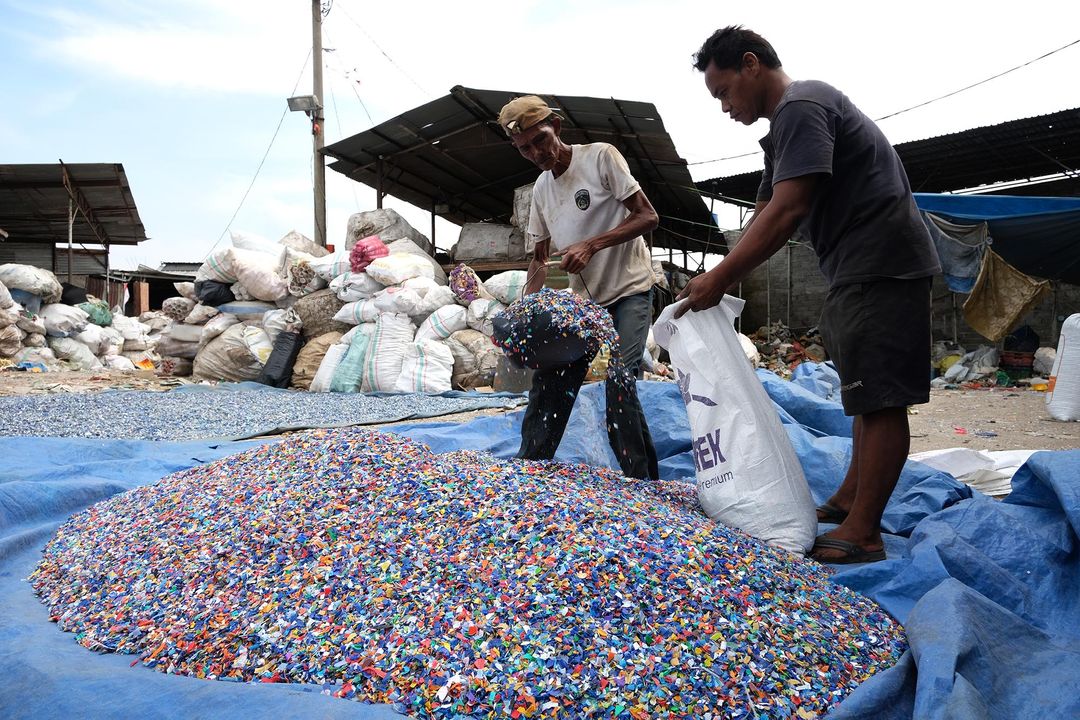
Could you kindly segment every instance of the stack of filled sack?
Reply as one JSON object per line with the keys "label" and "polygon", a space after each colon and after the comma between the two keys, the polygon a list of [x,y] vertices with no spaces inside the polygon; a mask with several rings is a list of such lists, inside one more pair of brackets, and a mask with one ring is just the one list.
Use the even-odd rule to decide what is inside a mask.
{"label": "stack of filled sack", "polygon": [[19,264],[0,264],[0,358],[11,364],[39,371],[117,369],[121,370],[154,369],[156,357],[153,352],[160,332],[168,324],[152,312],[138,319],[124,317],[111,310],[106,303],[73,286],[64,287],[50,270]]}
{"label": "stack of filled sack", "polygon": [[525,272],[507,272],[482,284],[471,269],[460,265],[449,277],[427,251],[431,244],[391,210],[355,214],[349,221],[345,249],[330,253],[294,231],[275,244],[246,234],[232,233],[232,246],[210,254],[199,270],[187,304],[174,297],[162,309],[181,321],[162,334],[161,355],[166,358],[192,358],[192,373],[198,379],[218,381],[253,380],[278,387],[290,387],[321,392],[440,392],[492,385],[498,352],[490,342],[493,317],[522,292]]}

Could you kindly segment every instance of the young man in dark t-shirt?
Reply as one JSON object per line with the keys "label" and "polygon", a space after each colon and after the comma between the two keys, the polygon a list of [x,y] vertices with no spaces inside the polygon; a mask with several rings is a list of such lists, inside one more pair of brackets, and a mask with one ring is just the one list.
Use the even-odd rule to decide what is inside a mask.
{"label": "young man in dark t-shirt", "polygon": [[809,236],[829,286],[820,326],[826,347],[839,372],[844,413],[854,416],[852,462],[838,491],[818,509],[819,521],[838,523],[838,527],[817,538],[811,557],[829,563],[869,562],[886,558],[879,523],[906,459],[910,442],[906,406],[929,401],[930,321],[930,282],[940,269],[932,241],[919,216],[902,163],[881,131],[839,91],[819,81],[793,81],[784,71],[773,47],[761,36],[737,25],[716,31],[695,55],[695,67],[704,74],[707,89],[734,121],[749,125],[763,118],[770,120],[769,134],[760,142],[765,154],[765,167],[754,214],[734,250],[714,269],[693,279],[678,297],[687,300],[675,315],[716,306],[726,292],[784,245],[800,226]]}

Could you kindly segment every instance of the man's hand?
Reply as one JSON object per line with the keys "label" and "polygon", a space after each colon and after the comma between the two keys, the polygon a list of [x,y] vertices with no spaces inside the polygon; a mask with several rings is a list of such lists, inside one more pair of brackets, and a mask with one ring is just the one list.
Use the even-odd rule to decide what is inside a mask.
{"label": "man's hand", "polygon": [[679,294],[675,300],[681,300],[685,298],[687,302],[677,309],[674,316],[676,320],[688,311],[704,310],[719,304],[728,288],[728,284],[716,270],[720,268],[715,268],[710,271],[692,278]]}
{"label": "man's hand", "polygon": [[573,245],[564,252],[560,268],[569,273],[579,274],[586,267],[594,253],[594,252],[587,240]]}

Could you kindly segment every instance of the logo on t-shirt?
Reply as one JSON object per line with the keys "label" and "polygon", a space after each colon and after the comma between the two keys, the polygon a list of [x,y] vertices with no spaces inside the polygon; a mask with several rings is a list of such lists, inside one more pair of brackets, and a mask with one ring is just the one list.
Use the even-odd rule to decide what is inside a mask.
{"label": "logo on t-shirt", "polygon": [[578,208],[583,211],[589,208],[591,201],[590,194],[587,189],[580,189],[575,194],[575,201]]}

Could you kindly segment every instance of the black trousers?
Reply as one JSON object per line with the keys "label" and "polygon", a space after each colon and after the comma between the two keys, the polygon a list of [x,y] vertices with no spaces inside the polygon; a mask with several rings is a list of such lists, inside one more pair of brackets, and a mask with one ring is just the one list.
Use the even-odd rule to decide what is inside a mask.
{"label": "black trousers", "polygon": [[[629,477],[659,479],[657,456],[637,392],[636,377],[651,320],[651,291],[622,299],[605,308],[611,313],[620,337],[620,349],[625,365],[623,375],[605,380],[606,422],[609,441],[624,475]],[[517,458],[541,460],[553,458],[559,446],[579,391],[594,356],[587,355],[566,367],[535,371],[522,426],[522,441]]]}

